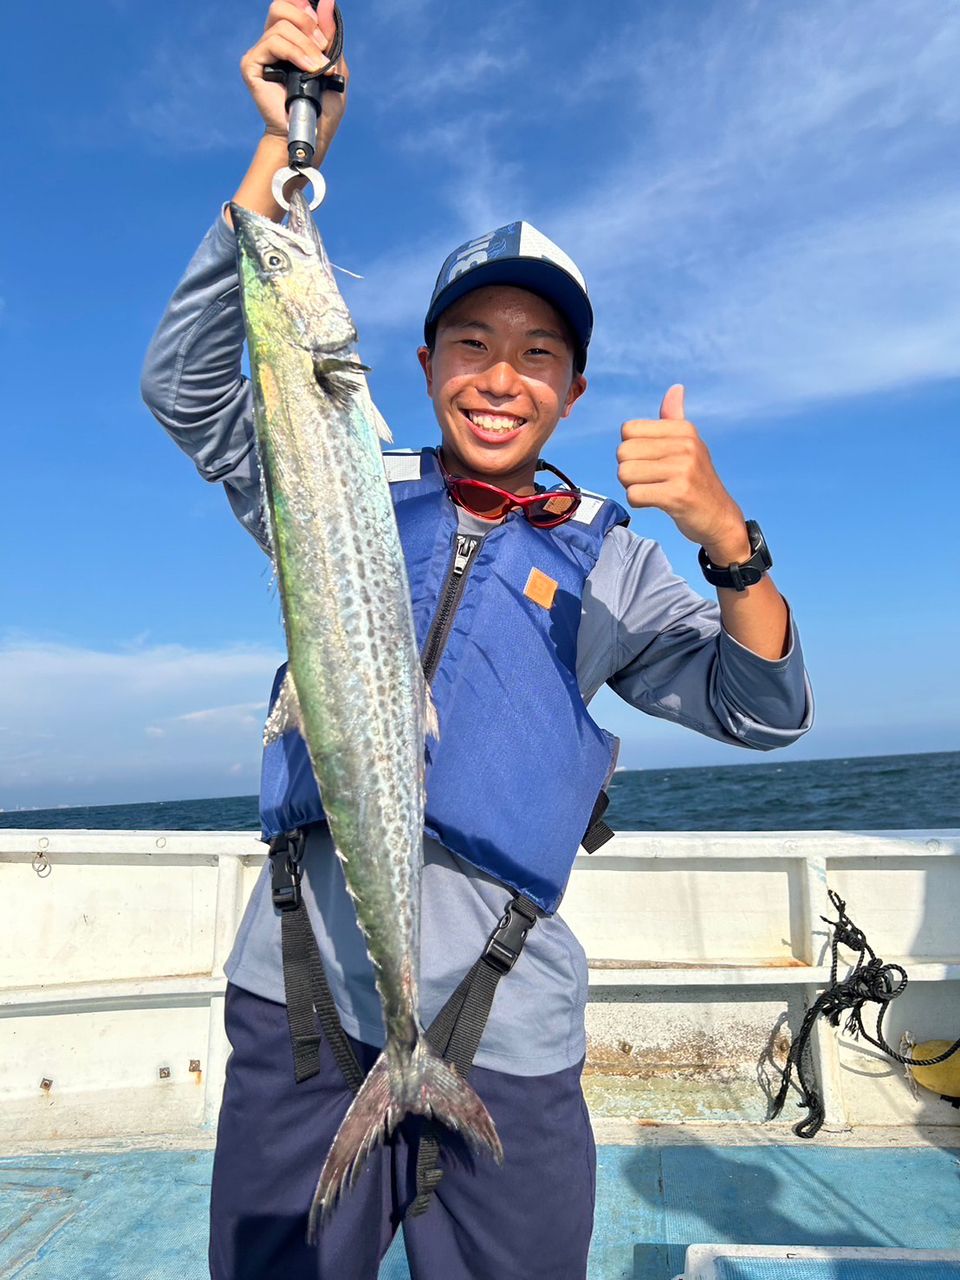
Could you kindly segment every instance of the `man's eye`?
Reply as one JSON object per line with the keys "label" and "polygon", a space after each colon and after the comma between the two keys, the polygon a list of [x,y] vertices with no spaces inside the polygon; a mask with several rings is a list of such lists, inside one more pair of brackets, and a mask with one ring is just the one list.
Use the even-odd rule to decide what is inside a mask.
{"label": "man's eye", "polygon": [[540,348],[530,348],[527,354],[538,355],[551,355],[554,353],[548,349]]}
{"label": "man's eye", "polygon": [[483,343],[476,339],[468,339],[470,338],[461,340],[463,344],[476,349],[483,349]]}

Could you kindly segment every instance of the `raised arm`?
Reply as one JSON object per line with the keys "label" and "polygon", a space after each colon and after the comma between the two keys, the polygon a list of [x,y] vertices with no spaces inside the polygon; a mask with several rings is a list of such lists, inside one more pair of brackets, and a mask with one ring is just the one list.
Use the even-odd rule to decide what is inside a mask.
{"label": "raised arm", "polygon": [[[191,457],[204,480],[223,483],[233,510],[245,528],[268,550],[263,518],[250,386],[241,371],[244,336],[233,229],[221,211],[195,254],[169,302],[147,352],[140,385],[145,402],[174,441]],[[306,70],[318,70],[325,62],[324,51],[333,33],[333,0],[320,0],[316,16],[307,1],[275,0],[269,10],[263,36],[241,61],[242,74],[264,120],[265,131],[233,200],[278,221],[284,213],[272,198],[271,185],[274,172],[286,164],[286,120],[283,86],[263,80],[264,66],[285,59]],[[320,165],[343,115],[345,94],[327,93],[319,128],[315,164]],[[342,61],[336,68],[348,78],[346,64]]]}

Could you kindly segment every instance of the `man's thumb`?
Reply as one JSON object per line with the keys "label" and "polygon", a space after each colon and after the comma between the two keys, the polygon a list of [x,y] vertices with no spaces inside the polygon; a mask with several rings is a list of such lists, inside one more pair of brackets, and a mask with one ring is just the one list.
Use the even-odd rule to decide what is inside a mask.
{"label": "man's thumb", "polygon": [[659,414],[660,419],[679,420],[685,420],[684,398],[685,392],[684,384],[674,384],[667,391],[662,401]]}

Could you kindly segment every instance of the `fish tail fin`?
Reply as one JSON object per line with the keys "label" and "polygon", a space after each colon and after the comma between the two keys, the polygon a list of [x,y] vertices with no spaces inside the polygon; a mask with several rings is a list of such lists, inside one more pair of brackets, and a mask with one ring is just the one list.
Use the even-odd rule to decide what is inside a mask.
{"label": "fish tail fin", "polygon": [[343,1191],[355,1182],[370,1152],[390,1134],[408,1111],[431,1117],[461,1134],[473,1149],[486,1148],[500,1164],[504,1153],[493,1122],[481,1099],[452,1066],[436,1054],[422,1035],[411,1051],[388,1048],[380,1055],[353,1101],[335,1137],[318,1182],[309,1216],[308,1240],[315,1244],[320,1224],[331,1213]]}

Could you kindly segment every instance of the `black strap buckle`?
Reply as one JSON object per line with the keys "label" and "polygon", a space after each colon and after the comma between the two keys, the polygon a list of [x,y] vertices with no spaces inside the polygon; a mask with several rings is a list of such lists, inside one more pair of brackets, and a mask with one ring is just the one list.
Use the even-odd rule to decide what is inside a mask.
{"label": "black strap buckle", "polygon": [[491,935],[481,957],[500,973],[505,974],[511,970],[519,957],[527,934],[536,923],[537,917],[532,908],[527,909],[516,898],[507,905],[496,932]]}
{"label": "black strap buckle", "polygon": [[301,884],[302,875],[300,865],[304,854],[305,834],[300,829],[274,837],[269,844],[269,855],[271,862],[272,899],[275,906],[282,911],[298,909],[302,901]]}

